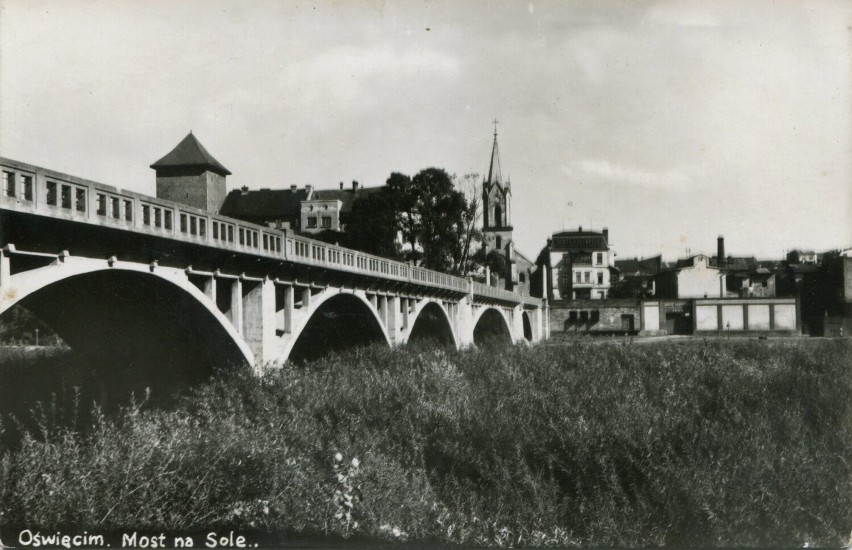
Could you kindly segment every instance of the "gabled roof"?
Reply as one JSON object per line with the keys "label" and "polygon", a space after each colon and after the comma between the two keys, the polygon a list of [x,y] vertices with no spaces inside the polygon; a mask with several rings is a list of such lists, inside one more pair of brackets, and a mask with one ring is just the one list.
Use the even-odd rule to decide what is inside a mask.
{"label": "gabled roof", "polygon": [[303,188],[297,189],[264,189],[249,191],[233,190],[227,195],[223,205],[220,210],[220,214],[240,219],[269,218],[298,218],[300,214],[300,203],[307,198],[307,190]]}
{"label": "gabled roof", "polygon": [[154,169],[186,167],[194,167],[205,168],[210,171],[225,176],[232,174],[210,154],[191,132],[173,149],[173,150],[156,162],[149,166]]}

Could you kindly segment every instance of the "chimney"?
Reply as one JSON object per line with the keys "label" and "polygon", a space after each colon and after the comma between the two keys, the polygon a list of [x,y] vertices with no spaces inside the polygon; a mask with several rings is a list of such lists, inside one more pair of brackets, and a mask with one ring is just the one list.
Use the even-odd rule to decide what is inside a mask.
{"label": "chimney", "polygon": [[307,184],[306,183],[305,188],[309,196],[311,193],[313,188],[312,184]]}
{"label": "chimney", "polygon": [[717,266],[721,268],[725,266],[726,262],[725,256],[724,237],[720,235],[717,240]]}
{"label": "chimney", "polygon": [[581,234],[582,232],[582,226],[579,226],[578,232],[579,231]]}
{"label": "chimney", "polygon": [[298,186],[294,184],[293,183],[290,187],[291,192],[292,191],[296,191]]}
{"label": "chimney", "polygon": [[352,189],[353,191],[357,191],[359,187],[359,183],[357,180],[353,180],[352,183]]}
{"label": "chimney", "polygon": [[341,181],[339,184],[340,191],[341,190],[343,190],[344,186],[344,182]]}
{"label": "chimney", "polygon": [[602,231],[603,236],[604,238],[607,242],[608,244],[608,228],[606,227],[604,227]]}
{"label": "chimney", "polygon": [[246,186],[242,186],[240,190],[241,191],[241,195],[247,195],[249,191],[249,188]]}

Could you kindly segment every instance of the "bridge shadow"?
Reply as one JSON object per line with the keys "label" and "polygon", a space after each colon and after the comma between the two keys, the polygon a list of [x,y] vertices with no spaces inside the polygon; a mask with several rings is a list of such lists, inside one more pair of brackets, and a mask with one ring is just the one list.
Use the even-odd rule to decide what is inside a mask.
{"label": "bridge shadow", "polygon": [[[51,329],[65,345],[52,348],[0,348],[0,421],[3,427],[3,444],[18,439],[23,430],[37,433],[47,419],[53,425],[84,427],[89,425],[95,406],[106,415],[114,414],[134,399],[138,403],[145,400],[147,407],[170,407],[184,391],[209,378],[216,370],[245,365],[245,359],[237,345],[218,322],[190,294],[167,282],[139,273],[104,271],[75,276],[52,283],[20,300],[16,305],[29,311]],[[0,325],[14,314],[14,308],[0,316]]]}
{"label": "bridge shadow", "polygon": [[420,312],[415,321],[408,339],[408,343],[423,342],[433,342],[442,347],[455,347],[455,342],[452,330],[446,315],[438,304],[431,302],[425,306]]}
{"label": "bridge shadow", "polygon": [[327,300],[316,310],[299,335],[289,355],[288,360],[297,363],[315,360],[329,353],[342,351],[351,348],[379,343],[387,344],[387,340],[378,321],[367,305],[359,299],[349,294],[340,294]]}
{"label": "bridge shadow", "polygon": [[507,325],[505,318],[495,309],[487,309],[482,315],[474,328],[473,337],[475,345],[480,346],[486,344],[502,343],[511,344],[512,340],[511,334]]}

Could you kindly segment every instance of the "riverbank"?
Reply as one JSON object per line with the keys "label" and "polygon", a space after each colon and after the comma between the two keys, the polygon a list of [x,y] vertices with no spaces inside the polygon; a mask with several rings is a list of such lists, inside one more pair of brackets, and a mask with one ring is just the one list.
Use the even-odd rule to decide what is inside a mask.
{"label": "riverbank", "polygon": [[490,346],[458,352],[422,347],[361,349],[301,366],[289,366],[259,379],[246,372],[222,373],[167,409],[136,405],[116,419],[97,416],[87,430],[45,425],[0,459],[0,511],[6,527],[173,531],[245,529],[299,536],[369,537],[373,540],[491,545],[676,546],[838,546],[848,543],[852,521],[852,381],[849,342],[729,341],[642,344],[569,342],[562,346],[514,347]]}

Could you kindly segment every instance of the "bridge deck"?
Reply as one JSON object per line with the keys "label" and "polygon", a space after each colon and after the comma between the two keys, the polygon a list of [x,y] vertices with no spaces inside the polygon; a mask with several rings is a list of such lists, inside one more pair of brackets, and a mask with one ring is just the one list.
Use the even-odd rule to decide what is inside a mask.
{"label": "bridge deck", "polygon": [[0,192],[0,209],[122,230],[294,263],[439,289],[471,294],[475,297],[539,308],[541,299],[477,283],[471,280],[426,269],[307,238],[286,229],[278,230],[238,220],[187,206],[0,157],[3,180]]}

